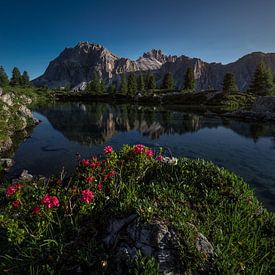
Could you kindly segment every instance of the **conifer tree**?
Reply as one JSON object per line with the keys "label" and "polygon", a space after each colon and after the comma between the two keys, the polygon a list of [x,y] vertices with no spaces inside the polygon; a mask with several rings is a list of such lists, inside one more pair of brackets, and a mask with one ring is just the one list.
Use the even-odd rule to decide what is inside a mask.
{"label": "conifer tree", "polygon": [[185,78],[184,90],[189,90],[189,91],[194,89],[195,87],[195,78],[193,69],[189,67],[186,72],[185,77]]}
{"label": "conifer tree", "polygon": [[97,94],[104,94],[105,92],[105,84],[103,80],[100,81],[99,92],[98,90]]}
{"label": "conifer tree", "polygon": [[138,82],[137,80],[138,84],[138,91],[142,93],[144,93],[145,89],[145,86],[143,74],[141,73],[138,78]]}
{"label": "conifer tree", "polygon": [[18,68],[16,67],[15,66],[12,72],[12,76],[10,80],[10,85],[14,86],[22,84],[21,83],[21,74]]}
{"label": "conifer tree", "polygon": [[7,75],[3,67],[1,65],[0,68],[0,87],[3,87],[8,85],[9,84],[9,80]]}
{"label": "conifer tree", "polygon": [[121,75],[120,90],[121,94],[126,95],[128,91],[128,86],[126,77],[124,73],[122,74]]}
{"label": "conifer tree", "polygon": [[274,88],[272,71],[264,63],[260,63],[257,67],[254,76],[254,78],[251,84],[250,89],[251,91],[257,95],[265,95],[270,94],[273,92]]}
{"label": "conifer tree", "polygon": [[136,77],[134,73],[130,73],[128,79],[128,94],[133,96],[136,95],[137,91],[137,82]]}
{"label": "conifer tree", "polygon": [[97,94],[99,94],[101,91],[101,84],[98,73],[99,72],[95,71],[93,73],[92,79],[89,85],[88,86],[88,90]]}
{"label": "conifer tree", "polygon": [[24,71],[21,77],[21,82],[20,80],[21,85],[25,86],[29,85],[30,81],[29,80],[29,76],[27,71]]}
{"label": "conifer tree", "polygon": [[171,90],[175,87],[174,86],[173,76],[171,72],[167,72],[169,73],[166,73],[163,79],[162,88],[165,89]]}
{"label": "conifer tree", "polygon": [[110,84],[107,90],[107,93],[110,94],[115,94],[116,92],[116,86],[113,82],[111,85]]}
{"label": "conifer tree", "polygon": [[224,78],[223,85],[223,92],[226,93],[234,92],[238,90],[235,79],[235,75],[234,74],[229,72],[228,74],[227,72]]}
{"label": "conifer tree", "polygon": [[155,90],[156,88],[156,83],[155,78],[151,71],[149,70],[147,74],[146,81],[146,86],[147,90]]}

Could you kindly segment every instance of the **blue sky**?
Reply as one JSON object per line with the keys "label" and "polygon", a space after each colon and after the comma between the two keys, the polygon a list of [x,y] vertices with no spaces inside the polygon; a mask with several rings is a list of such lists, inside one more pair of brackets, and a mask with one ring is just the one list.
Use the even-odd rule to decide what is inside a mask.
{"label": "blue sky", "polygon": [[198,57],[209,62],[216,62],[229,63],[252,51],[275,52],[275,0],[142,0],[77,0],[49,0],[45,1],[31,0],[0,0],[0,62],[9,74],[14,66],[18,66],[21,71],[27,70],[32,78],[36,77],[43,73],[49,62],[53,59],[66,47],[73,47],[80,41],[87,41],[102,44],[117,55],[136,59],[144,52],[154,48],[161,49],[167,54],[182,54],[194,57]]}

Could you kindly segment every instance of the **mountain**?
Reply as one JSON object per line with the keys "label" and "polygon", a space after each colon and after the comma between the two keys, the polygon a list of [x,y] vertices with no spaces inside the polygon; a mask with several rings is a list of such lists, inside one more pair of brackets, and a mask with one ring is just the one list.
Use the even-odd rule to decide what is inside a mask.
{"label": "mountain", "polygon": [[139,72],[144,72],[151,70],[154,74],[159,85],[165,73],[170,72],[173,74],[176,86],[182,87],[184,83],[184,76],[188,67],[193,68],[196,79],[196,90],[213,89],[220,89],[222,85],[223,79],[225,74],[230,71],[235,73],[238,87],[242,90],[247,89],[253,77],[257,64],[264,61],[272,70],[275,74],[275,53],[268,53],[256,52],[246,55],[234,62],[225,65],[220,63],[208,63],[198,58],[192,58],[185,56],[173,56],[163,54],[161,50],[154,49],[145,53],[135,61],[128,58],[119,57],[111,52],[101,45],[85,42],[81,42],[72,48],[65,48],[57,58],[51,61],[44,74],[32,81],[37,86],[46,86],[50,87],[73,86],[81,85],[81,83],[90,81],[94,70],[98,71],[101,78],[108,83],[114,80],[120,80],[120,73]]}

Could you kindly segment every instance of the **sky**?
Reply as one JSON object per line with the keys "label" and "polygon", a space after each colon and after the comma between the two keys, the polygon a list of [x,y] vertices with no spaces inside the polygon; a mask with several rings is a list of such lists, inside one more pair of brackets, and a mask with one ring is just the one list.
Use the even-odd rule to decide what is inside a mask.
{"label": "sky", "polygon": [[145,52],[154,48],[163,50],[165,54],[194,56],[208,62],[215,62],[230,63],[244,55],[254,51],[275,52],[275,0],[117,0],[13,0],[0,0],[0,63],[10,76],[13,67],[17,66],[21,71],[27,70],[32,79],[39,76],[44,72],[50,61],[57,57],[65,47],[74,47],[78,42],[83,41],[98,43],[103,45],[116,55],[136,59]]}

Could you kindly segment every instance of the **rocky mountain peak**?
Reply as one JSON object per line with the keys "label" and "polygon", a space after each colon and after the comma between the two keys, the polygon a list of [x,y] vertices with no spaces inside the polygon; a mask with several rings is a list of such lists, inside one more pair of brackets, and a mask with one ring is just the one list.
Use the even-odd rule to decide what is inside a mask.
{"label": "rocky mountain peak", "polygon": [[154,59],[158,61],[163,64],[166,62],[174,62],[177,57],[177,56],[166,55],[159,49],[152,49],[151,51],[144,53],[142,57],[145,58]]}

